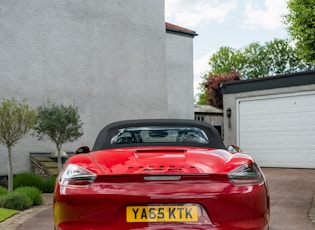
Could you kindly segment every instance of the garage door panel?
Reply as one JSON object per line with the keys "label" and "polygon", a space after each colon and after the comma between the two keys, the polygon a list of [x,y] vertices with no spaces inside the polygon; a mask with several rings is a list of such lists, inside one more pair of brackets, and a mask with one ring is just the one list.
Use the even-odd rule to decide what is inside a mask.
{"label": "garage door panel", "polygon": [[244,152],[249,152],[260,165],[268,167],[282,167],[315,168],[315,94],[300,95],[296,94],[291,94],[284,97],[257,98],[248,100],[239,101],[238,106],[239,115],[238,120],[238,143]]}
{"label": "garage door panel", "polygon": [[266,129],[262,129],[256,132],[244,133],[243,133],[241,139],[242,146],[252,145],[250,144],[256,145],[271,145],[269,144],[276,145],[284,146],[291,145],[296,145],[303,149],[309,146],[314,146],[315,139],[314,141],[311,137],[315,137],[315,131],[294,130],[288,130],[287,132],[283,131],[269,131]]}
{"label": "garage door panel", "polygon": [[[305,152],[301,151],[291,150],[285,150],[277,148],[277,154],[274,153],[274,150],[268,150],[260,149],[262,150],[252,149],[248,149],[248,154],[250,152],[256,151],[255,152],[255,154],[252,154],[256,162],[258,162],[261,167],[283,167],[304,168],[314,168],[314,156]],[[264,159],[269,158],[273,160],[271,161],[267,161]],[[289,161],[286,159],[290,158],[290,160]],[[247,151],[243,151],[246,153]]]}

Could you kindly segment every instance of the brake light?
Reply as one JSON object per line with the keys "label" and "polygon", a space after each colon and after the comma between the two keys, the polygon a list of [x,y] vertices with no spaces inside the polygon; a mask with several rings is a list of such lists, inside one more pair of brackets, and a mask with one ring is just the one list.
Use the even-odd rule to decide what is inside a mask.
{"label": "brake light", "polygon": [[60,175],[60,184],[64,186],[88,186],[93,183],[96,178],[96,174],[95,174],[87,169],[84,168],[74,164],[70,164],[66,166],[66,167]]}
{"label": "brake light", "polygon": [[254,163],[247,163],[233,170],[229,173],[228,172],[228,176],[232,183],[237,186],[244,186],[260,184],[264,182],[264,178],[258,166]]}

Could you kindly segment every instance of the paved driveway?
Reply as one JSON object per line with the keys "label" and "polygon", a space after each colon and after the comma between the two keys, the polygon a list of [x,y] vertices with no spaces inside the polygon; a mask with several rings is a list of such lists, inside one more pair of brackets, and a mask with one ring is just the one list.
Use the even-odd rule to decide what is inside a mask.
{"label": "paved driveway", "polygon": [[267,178],[269,186],[271,199],[271,213],[270,230],[315,230],[315,225],[310,220],[308,215],[313,195],[315,191],[315,170],[295,169],[262,168],[263,171]]}
{"label": "paved driveway", "polygon": [[[315,230],[315,225],[309,220],[308,213],[310,209],[312,198],[315,191],[315,170],[293,169],[263,168],[263,171],[267,178],[269,184],[271,199],[271,215],[270,230]],[[27,220],[17,228],[12,229],[23,230],[37,229],[44,230],[52,230],[53,217],[51,208],[48,208],[35,216]]]}

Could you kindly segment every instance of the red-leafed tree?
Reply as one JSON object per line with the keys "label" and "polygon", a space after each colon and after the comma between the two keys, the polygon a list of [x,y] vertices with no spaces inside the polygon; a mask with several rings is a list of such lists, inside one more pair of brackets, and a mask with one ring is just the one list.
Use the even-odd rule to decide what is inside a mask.
{"label": "red-leafed tree", "polygon": [[210,105],[220,108],[223,108],[223,99],[221,91],[221,83],[225,82],[229,82],[239,80],[241,79],[241,75],[235,70],[232,71],[228,73],[226,73],[214,74],[210,72],[205,82],[202,83],[205,88],[206,99]]}

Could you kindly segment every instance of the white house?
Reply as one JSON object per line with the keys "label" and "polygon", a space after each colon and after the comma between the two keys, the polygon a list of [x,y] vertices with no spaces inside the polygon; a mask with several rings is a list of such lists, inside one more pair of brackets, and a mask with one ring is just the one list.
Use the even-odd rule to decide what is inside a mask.
{"label": "white house", "polygon": [[[196,32],[165,23],[164,12],[164,0],[116,0],[106,1],[90,0],[50,0],[2,0],[0,4],[1,19],[0,28],[0,98],[26,99],[33,108],[42,104],[48,99],[55,103],[73,104],[77,105],[84,125],[84,135],[77,142],[64,145],[62,151],[73,151],[77,146],[84,145],[92,146],[99,130],[109,123],[117,120],[143,118],[194,118],[193,103],[193,38]],[[13,149],[13,159],[14,173],[28,171],[30,167],[29,152],[49,152],[56,149],[51,141],[40,141],[30,136],[21,140]],[[7,175],[7,149],[0,145],[0,175]]]}

